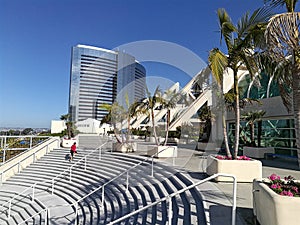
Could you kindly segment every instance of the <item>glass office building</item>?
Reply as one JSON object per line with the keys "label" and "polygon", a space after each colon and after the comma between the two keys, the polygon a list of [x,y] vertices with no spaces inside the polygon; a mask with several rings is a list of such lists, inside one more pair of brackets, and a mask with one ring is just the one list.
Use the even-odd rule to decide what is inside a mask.
{"label": "glass office building", "polygon": [[91,118],[101,120],[108,112],[100,107],[103,104],[111,104],[118,99],[122,102],[124,97],[124,93],[128,94],[130,104],[136,99],[144,98],[145,94],[145,80],[146,72],[143,66],[137,62],[133,56],[125,53],[90,46],[80,45],[72,47],[72,56],[70,82],[69,99],[69,113],[71,116],[71,120],[76,122]]}

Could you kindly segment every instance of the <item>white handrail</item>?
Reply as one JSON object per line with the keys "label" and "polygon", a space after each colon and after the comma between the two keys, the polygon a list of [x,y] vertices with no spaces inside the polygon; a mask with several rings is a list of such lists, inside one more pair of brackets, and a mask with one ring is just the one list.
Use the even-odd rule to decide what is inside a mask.
{"label": "white handrail", "polygon": [[[32,201],[34,201],[34,189],[38,183],[39,185],[49,183],[51,182],[52,186],[52,195],[54,192],[54,183],[55,179],[59,177],[69,171],[71,170],[69,169],[76,165],[80,163],[84,157],[86,160],[86,156],[84,156],[78,161],[74,164],[69,167],[56,176],[50,181],[47,180],[43,181],[38,181],[33,184],[29,187],[24,190],[20,193],[19,194],[15,194],[11,199],[1,205],[0,208],[4,207],[6,205],[11,203],[14,199],[23,194],[27,191],[31,189],[33,189]],[[96,151],[100,149],[101,151],[101,149],[104,145],[108,143],[108,141],[106,142],[87,155],[88,156]],[[10,207],[7,209],[10,210]],[[53,142],[49,143],[50,144]],[[32,156],[31,154],[30,156]]]}
{"label": "white handrail", "polygon": [[[37,152],[41,151],[46,146],[38,146],[41,147],[39,150],[37,150],[31,154],[27,156],[21,160],[15,163],[9,167],[4,170],[1,171],[0,184],[1,185],[2,185],[3,179],[3,174],[7,171],[19,164],[30,157],[34,156]],[[49,143],[48,143],[47,147],[48,146],[54,142],[57,141],[59,142],[59,139],[54,139],[56,140],[53,140]],[[21,153],[20,155],[24,153],[26,152]]]}
{"label": "white handrail", "polygon": [[[221,176],[228,177],[232,177],[233,179],[233,195],[232,216],[232,220],[231,224],[234,225],[236,224],[236,201],[237,183],[236,176],[231,174],[227,174],[219,173],[211,176],[191,185],[171,194],[168,195],[154,202],[134,211],[115,220],[110,222],[109,225],[112,225],[120,222],[138,213],[156,205],[164,201],[168,201],[169,199],[169,206],[171,206],[171,202],[173,197],[182,193],[188,190],[206,182],[216,178],[217,177]],[[169,207],[168,217],[168,221],[169,221],[168,225],[171,225],[172,217],[172,209],[173,208]]]}
{"label": "white handrail", "polygon": [[[74,204],[79,202],[83,200],[99,190],[103,188],[104,190],[104,187],[118,178],[119,178],[126,173],[128,177],[128,173],[128,172],[145,162],[149,160],[147,157],[146,159],[145,159],[134,165],[128,169],[124,171],[112,179],[111,179],[101,186],[97,188],[85,196],[77,200],[75,203],[72,204],[70,204],[75,206]],[[152,160],[152,172],[153,170],[153,157],[155,157],[155,156],[169,148],[169,146],[167,146],[167,147],[156,153],[151,156]],[[101,202],[103,202],[104,199],[102,198]],[[129,178],[127,177],[126,177],[127,180]],[[102,196],[103,197],[104,193]]]}
{"label": "white handrail", "polygon": [[[134,165],[125,171],[124,171],[120,174],[107,182],[101,186],[97,188],[88,194],[83,197],[79,199],[75,202],[71,204],[67,204],[59,205],[52,206],[47,208],[47,213],[49,213],[50,208],[54,208],[60,206],[68,207],[69,206],[74,206],[75,208],[75,223],[77,220],[77,216],[78,210],[77,212],[78,204],[78,203],[101,189],[102,189],[102,198],[101,202],[103,203],[104,199],[104,187],[115,180],[116,179],[120,177],[124,174],[127,173],[128,176],[128,172],[150,159],[147,158]],[[70,171],[70,168],[76,165],[74,164],[68,168],[56,177],[51,180],[50,182],[52,182],[52,195],[54,191],[54,179],[61,175],[66,171]],[[165,146],[167,147],[161,150],[162,151],[157,152],[151,156],[152,160],[152,172],[153,170],[153,159],[155,156],[169,148],[171,146]],[[109,140],[100,146],[95,150],[88,154],[89,155],[100,149],[101,151],[102,146],[103,146],[109,142]],[[37,184],[38,182],[37,182],[22,192],[23,194],[26,190],[27,191]],[[44,181],[46,182],[39,183],[40,184],[47,183],[50,181]],[[7,202],[3,204],[0,207],[4,206],[8,203]],[[79,163],[84,157],[82,159],[75,163]],[[44,211],[42,210],[38,213],[42,213]],[[12,198],[11,200],[8,200],[8,202],[11,202]],[[16,196],[12,197],[15,198]],[[28,218],[29,219],[33,217]],[[9,209],[10,211],[10,206]]]}

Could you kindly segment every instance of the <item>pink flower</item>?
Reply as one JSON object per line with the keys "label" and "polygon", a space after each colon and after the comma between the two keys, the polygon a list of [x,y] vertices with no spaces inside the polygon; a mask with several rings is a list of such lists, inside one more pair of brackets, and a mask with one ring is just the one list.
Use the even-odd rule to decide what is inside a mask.
{"label": "pink flower", "polygon": [[270,187],[270,188],[275,189],[280,189],[282,187],[278,184],[272,184]]}
{"label": "pink flower", "polygon": [[275,175],[277,174],[272,174],[272,175],[268,177],[271,181],[280,180],[280,176]]}
{"label": "pink flower", "polygon": [[246,156],[241,156],[237,158],[239,159],[237,160],[250,160],[252,159]]}
{"label": "pink flower", "polygon": [[290,191],[282,191],[280,194],[280,195],[293,197],[294,196],[292,192]]}

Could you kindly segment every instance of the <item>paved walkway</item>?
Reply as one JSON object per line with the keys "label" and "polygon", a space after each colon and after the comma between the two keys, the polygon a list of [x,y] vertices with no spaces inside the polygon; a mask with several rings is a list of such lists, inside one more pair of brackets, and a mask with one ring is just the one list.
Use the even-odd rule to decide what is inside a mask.
{"label": "paved walkway", "polygon": [[[200,190],[205,199],[204,204],[206,210],[207,217],[209,221],[209,225],[231,225],[232,189],[232,183],[220,182],[209,182],[199,186],[199,190]],[[198,151],[191,148],[187,148],[183,145],[178,147],[178,156],[175,160],[171,159],[159,159],[159,161],[169,163],[174,165],[192,178],[195,182],[207,177],[206,172],[206,157],[210,154],[216,154],[217,152],[213,150],[205,152]],[[252,199],[252,183],[238,183],[237,192],[237,218],[236,225],[254,225]],[[263,169],[263,177],[267,177],[274,173],[282,177],[290,175],[300,180],[300,170],[296,161],[279,159],[267,159],[269,160],[262,159]],[[142,146],[148,143],[139,143],[141,144],[136,153],[141,155],[145,154],[145,148]]]}

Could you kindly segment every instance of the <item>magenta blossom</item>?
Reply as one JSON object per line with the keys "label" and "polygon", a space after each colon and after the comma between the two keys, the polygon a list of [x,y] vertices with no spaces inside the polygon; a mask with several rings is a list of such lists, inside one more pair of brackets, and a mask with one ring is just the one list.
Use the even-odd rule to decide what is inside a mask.
{"label": "magenta blossom", "polygon": [[293,197],[294,196],[292,192],[290,191],[285,191],[285,190],[281,192],[280,195]]}
{"label": "magenta blossom", "polygon": [[275,174],[271,174],[268,178],[269,178],[269,181],[265,183],[272,189],[272,190],[280,195],[284,196],[295,197],[300,197],[299,191],[300,185],[300,183],[295,181],[295,180],[296,179],[291,176],[284,177],[284,179],[281,179],[280,176],[279,176]]}
{"label": "magenta blossom", "polygon": [[277,174],[272,174],[272,175],[268,177],[271,181],[280,180],[280,176],[275,175]]}

